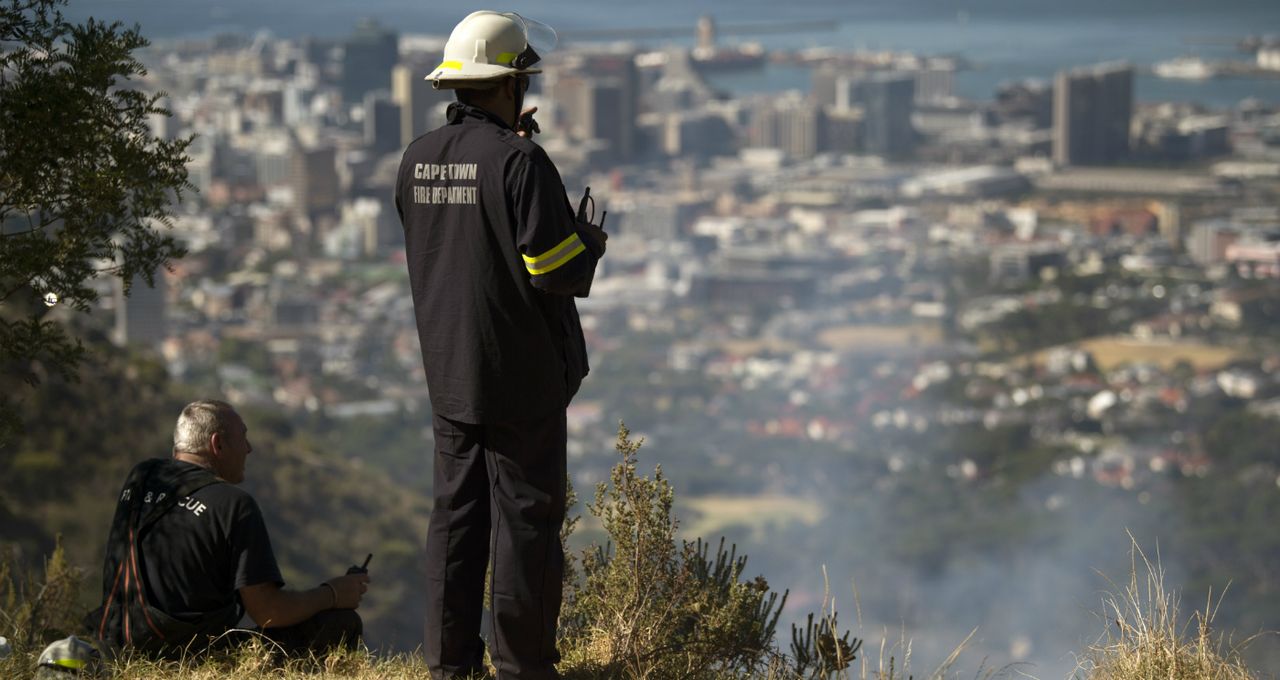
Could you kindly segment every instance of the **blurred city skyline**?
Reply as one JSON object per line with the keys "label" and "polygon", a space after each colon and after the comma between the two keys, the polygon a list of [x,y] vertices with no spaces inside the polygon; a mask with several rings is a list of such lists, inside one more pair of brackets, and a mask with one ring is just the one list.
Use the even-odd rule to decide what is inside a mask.
{"label": "blurred city skyline", "polygon": [[365,2],[281,0],[267,4],[243,0],[232,0],[193,8],[189,5],[161,0],[98,0],[72,3],[66,13],[72,18],[97,16],[141,23],[157,37],[178,37],[224,26],[247,30],[268,29],[285,37],[308,34],[339,36],[361,16],[391,22],[411,33],[446,34],[458,17],[482,8],[521,12],[569,31],[614,26],[667,26],[688,24],[708,13],[727,21],[784,21],[827,19],[843,22],[898,20],[912,21],[958,19],[967,21],[1102,18],[1138,18],[1158,24],[1170,18],[1196,16],[1203,31],[1217,23],[1252,28],[1280,26],[1280,22],[1265,23],[1267,18],[1280,19],[1280,7],[1267,0],[1227,0],[1210,5],[1196,0],[1125,0],[1121,2],[1085,0],[1069,3],[1052,0],[951,0],[943,3],[926,0],[873,0],[856,4],[831,0],[802,0],[781,5],[766,1],[689,3],[663,0],[641,4],[615,1],[573,4],[538,0],[507,6],[475,2],[453,3],[445,8],[411,0],[377,0]]}
{"label": "blurred city skyline", "polygon": [[[604,3],[576,6],[541,0],[507,8],[472,2],[445,8],[400,0],[374,0],[366,3],[285,1],[266,4],[238,0],[193,8],[159,0],[72,2],[66,16],[78,20],[91,16],[141,25],[143,34],[154,41],[210,36],[222,33],[250,35],[265,31],[276,38],[316,37],[343,40],[363,19],[372,19],[406,36],[444,36],[461,16],[480,8],[511,9],[552,24],[561,34],[561,50],[594,44],[589,35],[606,30],[687,28],[687,34],[632,38],[626,41],[645,48],[693,44],[697,19],[708,15],[727,28],[719,38],[723,44],[755,42],[771,50],[817,48],[907,51],[927,55],[956,55],[972,65],[955,73],[955,95],[979,101],[993,96],[1000,85],[1027,79],[1050,80],[1057,71],[1075,66],[1114,60],[1130,61],[1139,68],[1134,96],[1139,102],[1182,101],[1227,108],[1250,96],[1266,102],[1280,101],[1280,79],[1217,79],[1211,80],[1159,79],[1146,72],[1155,63],[1185,57],[1215,61],[1238,58],[1237,41],[1252,36],[1265,38],[1267,26],[1280,33],[1280,3],[1251,0],[1233,0],[1208,6],[1192,0],[1162,3],[1144,1],[1063,3],[1048,1],[980,0],[976,2],[874,1],[855,5],[817,0],[788,3],[784,9],[773,3],[684,3],[662,0],[656,4]],[[770,64],[759,70],[713,76],[713,84],[737,94],[809,89],[808,68]],[[732,26],[766,26],[773,22],[811,23],[801,30],[733,35]],[[829,23],[829,29],[813,30],[812,22]]]}
{"label": "blurred city skyline", "polygon": [[[1064,673],[1096,622],[1087,612],[1099,587],[1094,570],[1113,576],[1126,566],[1127,529],[1144,544],[1167,546],[1163,564],[1180,584],[1231,586],[1224,625],[1243,634],[1275,628],[1277,555],[1265,529],[1280,509],[1280,473],[1268,433],[1280,431],[1280,155],[1280,41],[1247,40],[1280,25],[1280,2],[969,1],[604,3],[576,6],[542,0],[506,7],[554,25],[565,39],[537,82],[543,145],[575,200],[586,185],[609,215],[610,250],[581,309],[593,370],[569,411],[571,469],[580,490],[607,477],[618,420],[646,438],[644,465],[662,463],[698,536],[726,535],[753,557],[749,570],[792,592],[788,618],[823,600],[823,562],[838,593],[857,575],[870,628],[908,628],[921,659],[940,659],[976,625],[984,631],[974,653]],[[191,251],[154,288],[102,294],[119,344],[148,347],[183,385],[277,411],[335,460],[358,459],[404,487],[427,493],[427,398],[393,194],[401,148],[442,121],[452,95],[423,83],[444,34],[477,4],[445,6],[399,0],[189,4],[133,0],[70,4],[67,16],[136,22],[155,45],[141,56],[173,117],[152,120],[157,137],[194,136],[188,167],[195,188],[174,216],[174,231]],[[407,649],[417,637],[392,609],[370,624],[371,637]],[[387,581],[410,578],[413,550],[403,550]],[[638,30],[630,46],[584,39],[625,30]],[[799,28],[795,32],[733,31],[766,22]],[[1280,650],[1263,650],[1266,671],[1280,668]],[[368,539],[394,545],[422,537],[388,534]]]}

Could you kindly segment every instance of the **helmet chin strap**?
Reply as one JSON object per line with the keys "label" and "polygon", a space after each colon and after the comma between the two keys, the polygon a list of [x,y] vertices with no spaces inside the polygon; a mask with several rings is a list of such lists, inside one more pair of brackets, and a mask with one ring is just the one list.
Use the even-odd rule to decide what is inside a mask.
{"label": "helmet chin strap", "polygon": [[524,89],[520,81],[519,75],[511,78],[513,82],[514,92],[514,104],[513,129],[518,129],[520,122],[520,117],[522,112],[524,97]]}

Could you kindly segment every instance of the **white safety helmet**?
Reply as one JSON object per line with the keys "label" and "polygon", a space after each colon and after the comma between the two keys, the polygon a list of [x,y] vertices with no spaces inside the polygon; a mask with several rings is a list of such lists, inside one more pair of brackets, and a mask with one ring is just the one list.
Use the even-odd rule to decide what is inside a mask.
{"label": "white safety helmet", "polygon": [[557,40],[556,32],[546,25],[512,12],[499,12],[484,10],[471,13],[455,27],[445,45],[442,63],[426,77],[436,89],[485,88],[499,80],[512,76],[541,73],[541,69],[531,68],[555,47]]}
{"label": "white safety helmet", "polygon": [[36,678],[40,680],[65,678],[67,674],[86,676],[94,676],[100,669],[100,653],[94,645],[73,635],[49,644],[43,651],[38,660]]}

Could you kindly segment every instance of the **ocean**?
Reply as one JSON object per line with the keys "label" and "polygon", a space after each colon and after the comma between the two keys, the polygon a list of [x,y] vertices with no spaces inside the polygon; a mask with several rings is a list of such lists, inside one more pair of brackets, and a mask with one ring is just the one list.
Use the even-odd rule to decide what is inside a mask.
{"label": "ocean", "polygon": [[[690,37],[646,41],[645,45],[692,44],[693,23],[704,13],[713,16],[720,25],[820,21],[832,26],[830,30],[745,36],[721,35],[721,42],[755,41],[775,50],[817,46],[878,49],[964,56],[974,67],[956,76],[956,95],[974,100],[989,100],[1000,83],[1031,78],[1049,80],[1058,69],[1124,59],[1141,69],[1178,56],[1196,56],[1211,61],[1253,59],[1234,47],[1241,38],[1262,33],[1280,34],[1280,3],[1273,0],[1222,0],[1211,4],[1194,0],[1080,0],[1072,2],[1040,0],[866,0],[857,3],[837,0],[796,0],[783,4],[765,0],[745,0],[690,3],[677,0],[653,0],[644,3],[616,0],[581,3],[534,0],[505,7],[551,24],[564,33],[605,29],[689,26]],[[404,32],[443,35],[468,11],[497,6],[463,2],[444,6],[419,0],[272,0],[227,0],[209,4],[160,0],[88,0],[71,3],[65,14],[74,20],[90,16],[140,24],[145,35],[154,39],[207,35],[220,32],[254,33],[265,30],[282,37],[305,35],[341,37],[361,18],[370,17]],[[1197,102],[1213,108],[1230,107],[1250,96],[1268,104],[1280,104],[1280,78],[1221,78],[1205,81],[1166,80],[1139,74],[1134,85],[1139,102],[1170,101]],[[762,70],[715,77],[714,84],[737,94],[808,88],[808,71],[803,67],[772,65]]]}

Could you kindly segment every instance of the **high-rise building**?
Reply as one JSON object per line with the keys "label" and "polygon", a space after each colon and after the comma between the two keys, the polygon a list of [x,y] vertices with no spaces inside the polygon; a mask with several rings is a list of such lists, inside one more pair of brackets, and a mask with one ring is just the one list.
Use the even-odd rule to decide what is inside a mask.
{"label": "high-rise building", "polygon": [[297,59],[304,63],[314,65],[322,65],[327,61],[329,52],[333,46],[333,41],[325,39],[307,36],[297,40]]}
{"label": "high-rise building", "polygon": [[868,153],[893,158],[907,157],[915,150],[916,132],[911,121],[914,110],[915,80],[909,75],[890,73],[874,73],[854,84],[852,97],[863,109],[862,131],[863,149]]}
{"label": "high-rise building", "polygon": [[371,91],[365,95],[364,108],[364,137],[366,146],[375,154],[386,154],[401,148],[401,125],[400,106],[393,102],[386,91]]}
{"label": "high-rise building", "polygon": [[1244,230],[1227,220],[1211,220],[1198,223],[1192,228],[1186,246],[1189,257],[1202,267],[1225,261],[1227,248],[1241,239]]}
{"label": "high-rise building", "polygon": [[809,158],[826,149],[827,119],[823,108],[813,106],[801,99],[788,98],[773,102],[753,111],[748,131],[749,142],[752,146],[781,149],[793,158]]}
{"label": "high-rise building", "polygon": [[1102,64],[1096,66],[1060,72],[1055,77],[1053,127],[1053,161],[1060,165],[1104,165],[1116,163],[1130,155],[1130,126],[1133,109],[1133,68],[1125,64]]}
{"label": "high-rise building", "polygon": [[344,43],[341,88],[344,100],[351,103],[361,102],[367,93],[374,90],[389,90],[391,86],[391,73],[398,60],[398,37],[396,33],[385,29],[375,21],[366,19],[361,21]]}
{"label": "high-rise building", "polygon": [[672,157],[691,156],[707,157],[720,154],[733,153],[735,140],[733,131],[725,117],[717,113],[708,111],[691,111],[669,114],[663,124],[661,139],[663,151]]}
{"label": "high-rise building", "polygon": [[309,217],[316,213],[335,211],[339,194],[339,180],[336,167],[336,151],[331,145],[310,149],[297,145],[293,151],[291,182],[293,189],[295,206],[300,215]]}
{"label": "high-rise building", "polygon": [[841,112],[847,111],[857,105],[853,98],[852,84],[866,77],[865,71],[840,67],[833,64],[827,64],[812,70],[810,98],[815,105]]}
{"label": "high-rise building", "polygon": [[827,114],[826,141],[826,150],[838,153],[853,153],[862,147],[862,125],[863,117],[861,112],[852,111],[833,111]]}
{"label": "high-rise building", "polygon": [[261,134],[255,142],[252,155],[257,183],[264,188],[270,188],[289,183],[292,176],[292,163],[291,138],[286,134]]}
{"label": "high-rise building", "polygon": [[141,276],[134,276],[129,295],[125,297],[123,280],[115,279],[114,284],[115,321],[112,338],[115,343],[122,346],[133,344],[151,346],[163,341],[167,335],[166,281],[164,269],[155,272],[154,287],[149,287]]}
{"label": "high-rise building", "polygon": [[715,20],[711,15],[703,15],[697,21],[696,26],[697,46],[702,49],[712,49],[716,48],[717,30]]}
{"label": "high-rise building", "polygon": [[822,110],[803,105],[783,108],[778,111],[777,125],[779,141],[779,147],[794,157],[801,158],[811,157],[826,149],[826,116]]}
{"label": "high-rise building", "polygon": [[921,104],[945,102],[954,96],[955,68],[948,65],[931,65],[914,73],[915,86],[914,95],[915,102]]}
{"label": "high-rise building", "polygon": [[567,131],[570,137],[585,141],[600,140],[607,143],[611,156],[618,160],[630,160],[637,150],[638,78],[633,54],[628,52],[575,55],[548,75],[547,88],[555,108],[554,123]]}
{"label": "high-rise building", "polygon": [[424,77],[438,62],[437,55],[431,55],[427,58],[406,60],[396,65],[392,70],[391,81],[392,100],[400,106],[399,119],[399,135],[401,148],[406,146],[416,138],[436,126],[440,121],[434,121],[430,118],[432,110],[440,103],[453,100],[453,93],[448,90],[436,90]]}
{"label": "high-rise building", "polygon": [[[180,122],[171,114],[159,113],[150,113],[148,117],[148,122],[152,135],[158,139],[169,140],[176,138]],[[156,104],[159,109],[172,110],[172,103],[168,96],[159,99]]]}
{"label": "high-rise building", "polygon": [[[851,134],[856,133],[865,152],[893,158],[907,157],[915,150],[916,134],[911,121],[920,87],[919,75],[891,72],[870,72],[825,66],[814,71],[809,99],[817,107],[826,109],[843,121],[858,121],[857,126],[838,126],[841,150],[847,149]],[[926,89],[931,97],[950,86],[930,83]],[[859,108],[862,114],[859,120],[851,115]]]}
{"label": "high-rise building", "polygon": [[283,124],[287,127],[295,127],[307,121],[310,116],[309,105],[314,92],[312,88],[291,82],[284,85],[282,96],[282,116]]}
{"label": "high-rise building", "polygon": [[623,160],[631,158],[635,148],[636,129],[633,103],[627,100],[630,95],[625,84],[616,78],[589,80],[584,90],[584,126],[587,138],[606,140],[618,159]]}

